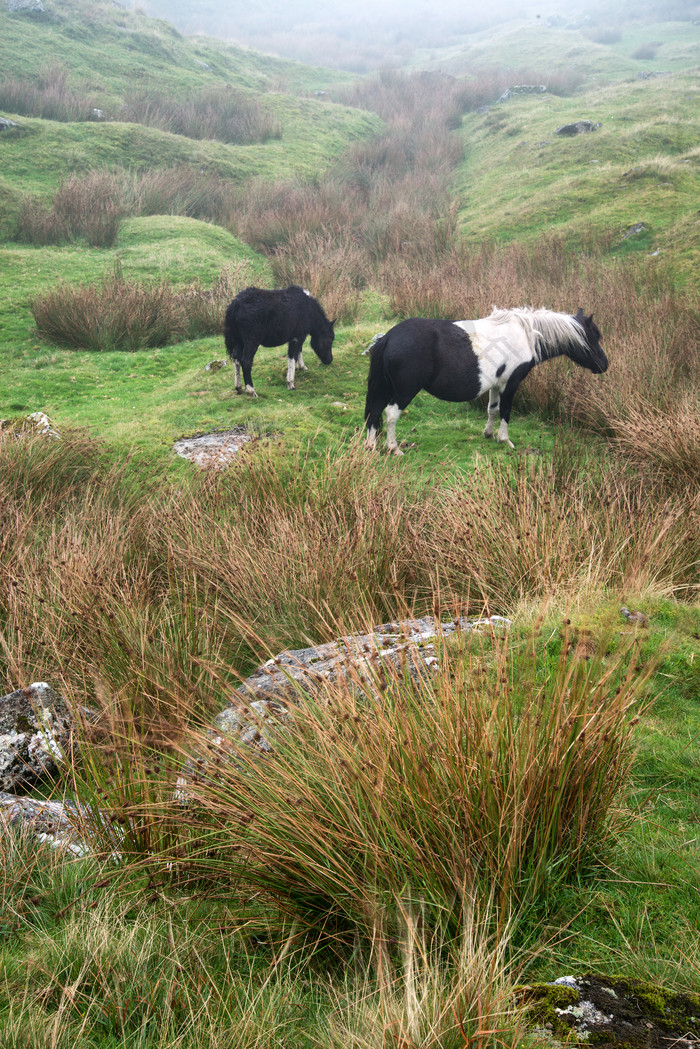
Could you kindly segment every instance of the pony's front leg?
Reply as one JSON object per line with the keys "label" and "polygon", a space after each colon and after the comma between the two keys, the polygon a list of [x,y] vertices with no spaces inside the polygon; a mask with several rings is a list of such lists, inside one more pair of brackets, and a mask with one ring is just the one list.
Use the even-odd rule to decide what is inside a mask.
{"label": "pony's front leg", "polygon": [[239,359],[234,359],[234,367],[235,385],[235,389],[237,394],[241,394],[243,391],[241,373],[241,367]]}
{"label": "pony's front leg", "polygon": [[505,443],[511,448],[515,447],[512,441],[510,441],[508,434],[508,428],[509,424],[508,421],[502,418],[499,427],[496,438],[499,443]]}
{"label": "pony's front leg", "polygon": [[387,429],[387,448],[389,452],[397,456],[401,456],[404,454],[399,448],[396,437],[396,425],[401,414],[401,410],[396,403],[387,405],[385,409],[385,414]]}
{"label": "pony's front leg", "polygon": [[489,439],[493,437],[495,423],[499,416],[500,392],[495,388],[489,391],[489,402],[487,412],[487,423],[483,432],[483,436]]}
{"label": "pony's front leg", "polygon": [[295,390],[295,370],[297,366],[303,370],[307,370],[301,358],[301,350],[297,339],[292,339],[288,345],[287,385],[288,390]]}

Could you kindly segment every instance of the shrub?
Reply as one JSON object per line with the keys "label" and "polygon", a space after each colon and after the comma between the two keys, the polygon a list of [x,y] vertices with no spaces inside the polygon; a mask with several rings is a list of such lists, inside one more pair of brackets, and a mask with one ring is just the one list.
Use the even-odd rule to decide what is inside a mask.
{"label": "shrub", "polygon": [[99,108],[97,99],[69,86],[67,70],[55,64],[33,78],[12,77],[5,75],[0,82],[0,108],[13,113],[33,117],[66,122],[94,120],[96,112]]}
{"label": "shrub", "polygon": [[157,169],[136,175],[123,168],[93,170],[84,175],[73,174],[59,184],[50,201],[35,195],[25,195],[14,230],[14,238],[28,243],[51,244],[67,242],[82,238],[94,247],[111,247],[117,239],[121,220],[131,215],[177,214],[223,224],[229,221],[235,197],[231,186],[214,173],[206,173],[184,165],[173,168]]}
{"label": "shrub", "polygon": [[187,790],[193,806],[202,805],[219,832],[208,836],[205,849],[213,869],[245,861],[240,875],[255,889],[268,891],[298,918],[322,927],[348,927],[369,939],[397,934],[401,904],[420,913],[427,924],[458,936],[465,908],[472,898],[493,899],[507,911],[526,904],[598,858],[618,826],[616,808],[632,760],[632,709],[641,679],[633,687],[635,651],[590,658],[564,637],[558,652],[548,651],[547,632],[522,642],[494,637],[455,649],[442,645],[438,676],[394,671],[378,656],[376,674],[369,682],[359,673],[347,683],[326,686],[319,699],[301,695],[286,726],[273,731],[273,753],[263,760],[256,749],[231,743],[236,759],[222,762],[210,738],[197,739],[195,746],[208,762]]}
{"label": "shrub", "polygon": [[651,60],[655,58],[661,43],[652,43],[650,42],[639,46],[631,55],[632,58],[638,60]]}
{"label": "shrub", "polygon": [[246,144],[280,138],[282,134],[281,126],[264,108],[258,100],[234,89],[229,85],[200,89],[180,99],[150,91],[132,92],[126,96],[125,119],[195,139],[215,139],[227,143]]}
{"label": "shrub", "polygon": [[151,283],[127,281],[118,269],[99,284],[77,286],[63,284],[29,301],[39,335],[61,345],[97,350],[132,350],[222,333],[224,309],[239,288],[245,266],[224,269],[213,289],[207,289],[198,282],[178,290],[166,280]]}

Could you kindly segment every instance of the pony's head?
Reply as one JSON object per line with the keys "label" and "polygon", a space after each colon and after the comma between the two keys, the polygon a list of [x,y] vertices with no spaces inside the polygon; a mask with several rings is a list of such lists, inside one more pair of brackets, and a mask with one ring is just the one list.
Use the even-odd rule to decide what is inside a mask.
{"label": "pony's head", "polygon": [[578,364],[597,374],[605,372],[608,367],[608,360],[600,344],[600,332],[593,320],[593,315],[585,316],[580,307],[573,319],[584,335],[583,343],[579,344],[572,341],[567,351],[567,355]]}
{"label": "pony's head", "polygon": [[335,321],[329,321],[324,315],[311,334],[310,342],[312,348],[322,363],[328,365],[333,361],[332,348],[335,335],[334,328]]}

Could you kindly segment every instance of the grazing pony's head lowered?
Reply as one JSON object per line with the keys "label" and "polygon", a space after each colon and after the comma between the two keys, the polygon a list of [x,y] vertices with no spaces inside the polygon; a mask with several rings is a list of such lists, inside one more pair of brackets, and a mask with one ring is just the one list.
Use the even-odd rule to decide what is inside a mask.
{"label": "grazing pony's head lowered", "polygon": [[608,367],[608,360],[600,344],[600,332],[593,320],[593,315],[586,316],[580,307],[575,316],[542,309],[523,307],[512,309],[494,309],[489,319],[497,323],[505,323],[516,320],[521,324],[530,344],[535,361],[544,361],[563,354],[579,365],[597,374],[605,372]]}
{"label": "grazing pony's head lowered", "polygon": [[319,306],[320,315],[317,319],[317,328],[311,333],[310,344],[322,364],[331,364],[333,359],[332,348],[335,335],[334,328],[335,320],[329,321]]}

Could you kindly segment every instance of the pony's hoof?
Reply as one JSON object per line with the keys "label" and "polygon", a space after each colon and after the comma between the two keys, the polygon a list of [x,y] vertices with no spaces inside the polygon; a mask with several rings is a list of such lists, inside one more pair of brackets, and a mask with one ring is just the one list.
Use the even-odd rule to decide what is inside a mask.
{"label": "pony's hoof", "polygon": [[487,439],[492,439],[493,437],[493,433],[492,429],[491,431],[484,430],[483,433],[483,437]]}
{"label": "pony's hoof", "polygon": [[511,440],[507,438],[503,439],[499,438],[498,443],[510,448],[514,450],[515,446]]}
{"label": "pony's hoof", "polygon": [[390,453],[396,457],[400,457],[404,455],[404,453],[397,445],[396,447],[388,449]]}
{"label": "pony's hoof", "polygon": [[290,382],[288,382],[287,385],[287,389],[291,391],[295,390],[295,384]]}
{"label": "pony's hoof", "polygon": [[254,387],[246,385],[245,389],[245,393],[250,396],[254,397],[258,396],[254,388]]}
{"label": "pony's hoof", "polygon": [[235,389],[236,395],[242,395],[243,391],[243,387],[239,386],[235,387]]}

